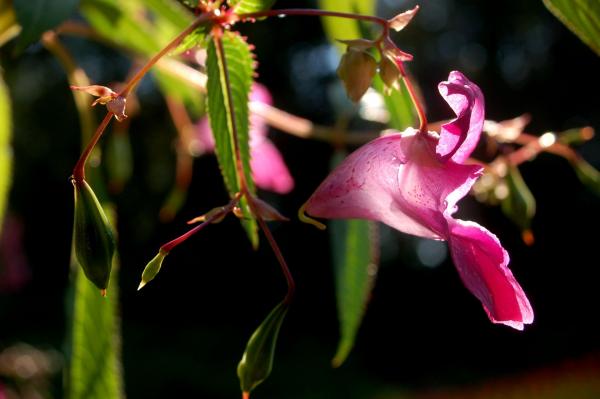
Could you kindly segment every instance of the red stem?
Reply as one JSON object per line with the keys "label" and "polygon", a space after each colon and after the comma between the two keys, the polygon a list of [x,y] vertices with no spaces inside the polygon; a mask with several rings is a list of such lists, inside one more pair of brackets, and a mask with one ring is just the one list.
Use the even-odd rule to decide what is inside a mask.
{"label": "red stem", "polygon": [[184,242],[193,235],[201,230],[208,225],[232,211],[239,201],[240,195],[238,194],[225,206],[219,211],[214,213],[207,217],[204,222],[196,226],[182,235],[172,240],[165,244],[160,247],[160,251],[168,253],[174,248]]}
{"label": "red stem", "polygon": [[120,92],[119,96],[127,97],[134,87],[143,77],[149,70],[153,66],[165,55],[170,51],[180,44],[180,42],[202,24],[208,21],[212,15],[204,13],[197,17],[192,23],[161,50],[151,58],[143,68],[137,72],[134,76]]}
{"label": "red stem", "polygon": [[[294,295],[295,291],[295,282],[281,251],[272,234],[262,217],[257,216],[257,221],[266,238],[274,253],[280,265],[285,278],[287,283],[288,288],[287,293],[283,301],[287,304],[290,304]],[[248,200],[249,204],[253,208],[252,200]]]}
{"label": "red stem", "polygon": [[402,76],[402,79],[414,105],[420,122],[419,131],[425,133],[427,130],[427,124],[428,124],[424,109],[417,95],[413,85],[404,68],[403,63],[399,61],[396,63],[399,68]]}
{"label": "red stem", "polygon": [[74,168],[73,173],[73,179],[77,182],[82,182],[85,178],[85,165],[89,156],[97,143],[101,137],[104,131],[110,122],[114,113],[108,112],[96,130],[92,138],[82,153]]}

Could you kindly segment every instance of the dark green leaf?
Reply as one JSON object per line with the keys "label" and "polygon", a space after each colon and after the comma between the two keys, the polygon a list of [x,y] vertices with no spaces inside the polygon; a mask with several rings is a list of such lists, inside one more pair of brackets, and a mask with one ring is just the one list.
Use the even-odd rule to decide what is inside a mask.
{"label": "dark green leaf", "polygon": [[575,161],[572,164],[578,177],[583,184],[589,189],[597,195],[600,196],[600,171],[599,171],[582,158],[580,158]]}
{"label": "dark green leaf", "polygon": [[531,223],[536,211],[536,200],[523,179],[517,167],[513,166],[509,166],[505,180],[508,190],[508,195],[501,201],[501,207],[505,215],[509,218],[524,232],[528,231],[531,227]]}
{"label": "dark green leaf", "polygon": [[237,373],[239,378],[242,391],[247,393],[251,391],[268,377],[272,369],[275,349],[279,331],[285,316],[288,310],[288,303],[282,302],[275,307],[252,335],[248,342],[244,353],[237,369]]}
{"label": "dark green leaf", "polygon": [[108,176],[109,186],[114,190],[120,191],[132,176],[133,170],[133,158],[129,135],[126,131],[116,131],[108,136],[106,146],[105,155],[104,157]]}
{"label": "dark green leaf", "polygon": [[596,0],[542,0],[547,8],[587,45],[600,55],[600,1]]}
{"label": "dark green leaf", "polygon": [[111,279],[111,291],[108,297],[99,296],[96,288],[84,275],[76,264],[75,256],[73,254],[74,269],[74,277],[71,289],[73,293],[71,313],[71,324],[68,356],[68,369],[66,381],[66,398],[71,399],[118,399],[124,397],[120,358],[121,347],[118,315],[118,256],[114,257]]}
{"label": "dark green leaf", "polygon": [[11,113],[11,103],[8,91],[0,74],[0,230],[2,225],[4,215],[7,204],[8,195],[11,184],[12,176],[12,161],[11,138],[11,122],[12,118]]}
{"label": "dark green leaf", "polygon": [[[211,127],[215,140],[215,150],[226,187],[232,197],[240,191],[240,178],[236,165],[235,141],[239,144],[239,150],[242,161],[243,171],[249,189],[253,194],[255,190],[250,171],[249,128],[248,99],[252,83],[253,69],[253,59],[248,44],[235,32],[225,32],[220,39],[216,38],[209,43],[206,66],[208,79],[207,86],[207,109]],[[244,216],[243,224],[252,243],[256,247],[258,243],[257,225],[247,206],[246,200],[242,198],[241,205]],[[218,48],[222,44],[222,53]]]}
{"label": "dark green leaf", "polygon": [[75,256],[88,279],[92,282],[105,294],[111,271],[115,245],[113,234],[107,218],[95,194],[86,181],[77,181],[73,180],[75,191],[75,215],[74,220],[73,243]]}
{"label": "dark green leaf", "polygon": [[38,40],[42,33],[57,26],[71,15],[77,7],[79,0],[13,0],[15,10],[17,19],[22,28],[17,44],[17,49],[22,50],[28,45]]}
{"label": "dark green leaf", "polygon": [[[340,338],[337,351],[332,362],[335,367],[339,367],[345,360],[350,353],[354,345],[357,332],[363,319],[374,283],[378,268],[379,250],[377,236],[378,225],[374,222],[363,220],[332,220],[330,224],[330,228],[333,250],[338,315],[340,326]],[[339,152],[335,158],[340,158]]]}
{"label": "dark green leaf", "polygon": [[276,0],[230,0],[229,2],[233,9],[236,14],[245,14],[269,10]]}

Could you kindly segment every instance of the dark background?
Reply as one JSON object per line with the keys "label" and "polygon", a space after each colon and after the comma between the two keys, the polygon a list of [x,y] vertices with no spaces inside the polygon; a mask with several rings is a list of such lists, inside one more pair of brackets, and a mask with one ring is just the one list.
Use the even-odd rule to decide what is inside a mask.
{"label": "dark background", "polygon": [[[354,352],[339,370],[329,366],[337,344],[337,324],[328,235],[295,220],[272,228],[297,281],[298,295],[283,327],[272,375],[256,392],[256,397],[317,398],[413,397],[436,393],[441,397],[492,397],[492,393],[521,392],[522,397],[597,397],[600,393],[600,328],[597,322],[600,299],[599,243],[600,199],[580,183],[567,160],[543,153],[520,169],[537,200],[537,214],[533,224],[536,241],[530,248],[522,243],[519,230],[497,208],[478,203],[470,196],[461,202],[460,218],[477,221],[498,235],[511,257],[511,268],[531,300],[536,320],[522,332],[490,323],[477,300],[463,287],[450,260],[434,268],[421,265],[415,249],[420,240],[383,228],[383,257],[378,279]],[[113,198],[119,209],[123,351],[126,390],[129,398],[188,397],[224,398],[239,395],[235,368],[250,333],[285,293],[285,282],[267,245],[253,253],[237,221],[231,218],[206,230],[172,252],[157,280],[140,292],[136,291],[142,269],[161,244],[185,231],[185,221],[223,203],[227,198],[213,156],[196,159],[192,186],[185,205],[172,223],[159,223],[157,214],[173,182],[175,133],[165,106],[150,78],[140,86],[141,114],[132,121],[130,132],[134,153],[134,176],[122,192]],[[449,110],[437,92],[437,84],[458,68],[483,89],[488,119],[503,120],[528,112],[533,117],[527,131],[534,134],[587,125],[600,129],[599,58],[536,1],[480,2],[476,1],[424,0],[414,22],[395,38],[399,46],[416,57],[408,66],[422,90],[431,121],[449,117]],[[8,216],[24,226],[22,244],[31,278],[16,290],[0,294],[0,349],[22,341],[43,349],[62,350],[65,333],[65,290],[67,286],[72,216],[72,188],[67,179],[80,151],[78,120],[66,80],[57,62],[42,47],[34,45],[16,59],[8,47],[0,55],[13,100],[15,172]],[[243,26],[242,30],[256,46],[259,80],[272,91],[276,107],[330,126],[337,120],[327,90],[337,84],[334,52],[324,37],[319,18],[289,17]],[[263,197],[291,217],[326,175],[332,149],[328,144],[306,141],[272,130],[270,135],[284,155],[297,185],[292,193],[283,197],[265,193]],[[65,41],[96,83],[123,80],[129,61],[113,51],[82,40]],[[591,164],[600,169],[600,140],[596,137],[578,150]],[[378,10],[387,17],[412,6],[414,2],[382,1]],[[277,7],[315,7],[311,1],[278,1]],[[54,376],[55,397],[60,397],[60,376]],[[566,396],[547,394],[560,385]]]}

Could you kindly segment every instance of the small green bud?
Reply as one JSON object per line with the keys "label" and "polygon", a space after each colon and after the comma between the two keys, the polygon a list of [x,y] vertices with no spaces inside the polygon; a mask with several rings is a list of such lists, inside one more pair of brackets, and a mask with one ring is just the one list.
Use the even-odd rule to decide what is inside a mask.
{"label": "small green bud", "polygon": [[238,366],[237,370],[237,374],[240,380],[241,390],[246,395],[268,377],[272,369],[274,355],[278,334],[284,318],[288,309],[288,303],[282,302],[275,307],[252,335],[247,344],[246,349]]}
{"label": "small green bud", "polygon": [[536,211],[536,202],[535,198],[529,189],[517,167],[513,165],[509,166],[505,177],[505,181],[508,192],[505,198],[502,199],[501,206],[502,210],[507,217],[513,221],[522,231],[524,241],[529,245],[533,244],[533,235],[530,229],[532,220]]}
{"label": "small green bud", "polygon": [[82,267],[86,277],[100,289],[103,295],[105,295],[109,280],[115,246],[114,237],[108,220],[94,192],[85,180],[77,181],[73,178],[72,182],[75,189],[75,196],[74,241],[75,256],[78,262]]}
{"label": "small green bud", "polygon": [[572,161],[572,165],[575,171],[577,176],[582,183],[589,189],[597,195],[600,196],[600,172],[586,161],[581,158],[577,158],[576,160]]}
{"label": "small green bud", "polygon": [[158,254],[147,264],[142,274],[141,281],[138,287],[138,291],[142,288],[150,281],[154,279],[160,270],[163,262],[165,258],[169,252],[167,252],[162,249],[160,249]]}
{"label": "small green bud", "polygon": [[377,69],[377,64],[374,58],[368,52],[349,46],[347,52],[343,55],[338,68],[337,73],[343,83],[349,98],[355,102],[359,101],[369,87]]}

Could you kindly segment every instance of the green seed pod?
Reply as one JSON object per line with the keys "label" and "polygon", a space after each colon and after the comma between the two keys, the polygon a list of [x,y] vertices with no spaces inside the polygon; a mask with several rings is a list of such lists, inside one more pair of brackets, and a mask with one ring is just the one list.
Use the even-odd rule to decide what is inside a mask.
{"label": "green seed pod", "polygon": [[577,158],[576,160],[570,161],[573,167],[579,180],[590,190],[597,195],[600,196],[600,172],[596,169],[590,164],[582,158]]}
{"label": "green seed pod", "polygon": [[506,216],[512,220],[516,225],[520,227],[523,234],[524,241],[529,245],[533,244],[533,236],[530,229],[532,220],[536,211],[536,200],[523,179],[517,167],[513,166],[509,166],[505,180],[508,191],[507,196],[501,200],[501,207]]}
{"label": "green seed pod", "polygon": [[163,262],[165,258],[169,252],[163,251],[165,250],[160,249],[158,254],[147,264],[142,274],[141,281],[138,287],[138,291],[145,286],[149,281],[153,280],[160,270]]}
{"label": "green seed pod", "polygon": [[284,318],[288,309],[288,303],[282,302],[275,307],[252,335],[247,344],[246,349],[238,366],[237,371],[242,391],[246,395],[268,377],[272,369],[274,355],[278,334]]}
{"label": "green seed pod", "polygon": [[107,218],[94,192],[85,180],[78,181],[72,180],[75,190],[74,246],[76,259],[82,267],[86,277],[100,289],[102,294],[105,295],[110,275],[115,247],[114,237]]}

